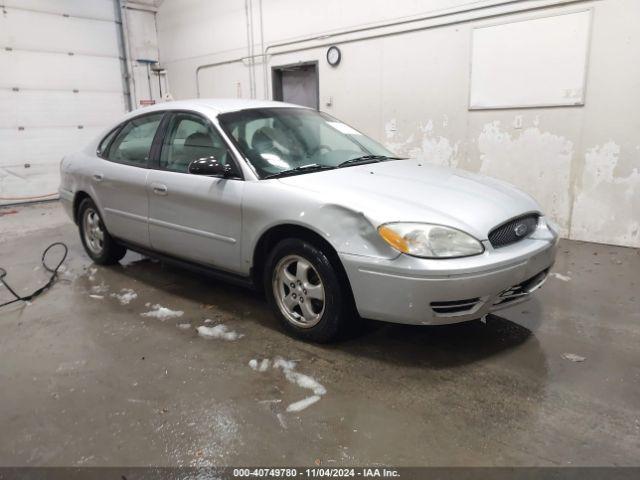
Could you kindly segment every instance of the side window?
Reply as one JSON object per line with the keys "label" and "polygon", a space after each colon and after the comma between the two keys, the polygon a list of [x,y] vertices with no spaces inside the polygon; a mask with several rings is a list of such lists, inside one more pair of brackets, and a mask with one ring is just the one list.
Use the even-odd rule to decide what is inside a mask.
{"label": "side window", "polygon": [[213,156],[222,164],[231,163],[230,155],[221,136],[211,125],[198,115],[186,113],[178,113],[173,115],[163,143],[160,159],[160,169],[183,173],[187,173],[189,164],[194,160]]}
{"label": "side window", "polygon": [[97,156],[104,158],[108,147],[112,140],[118,132],[119,128],[120,127],[116,127],[110,132],[106,135],[100,143],[97,150]]}
{"label": "side window", "polygon": [[148,162],[149,154],[154,136],[164,113],[158,113],[136,118],[130,121],[120,130],[109,149],[108,155],[108,159],[115,162],[129,164],[137,166],[146,167]]}

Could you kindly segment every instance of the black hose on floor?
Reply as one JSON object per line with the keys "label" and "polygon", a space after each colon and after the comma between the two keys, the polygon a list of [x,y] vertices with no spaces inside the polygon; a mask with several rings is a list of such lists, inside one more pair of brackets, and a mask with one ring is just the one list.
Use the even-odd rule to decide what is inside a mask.
{"label": "black hose on floor", "polygon": [[[66,259],[68,252],[68,247],[63,242],[56,242],[49,245],[43,252],[41,260],[43,266],[51,275],[47,283],[43,286],[39,288],[29,295],[25,296],[21,296],[13,290],[5,280],[7,273],[4,268],[0,267],[0,281],[16,299],[0,304],[0,308],[19,301],[29,301],[42,293],[50,287],[55,281],[57,279],[58,271]],[[55,267],[50,267],[46,262],[46,256],[51,249],[56,246],[60,246],[65,250],[60,260]]]}

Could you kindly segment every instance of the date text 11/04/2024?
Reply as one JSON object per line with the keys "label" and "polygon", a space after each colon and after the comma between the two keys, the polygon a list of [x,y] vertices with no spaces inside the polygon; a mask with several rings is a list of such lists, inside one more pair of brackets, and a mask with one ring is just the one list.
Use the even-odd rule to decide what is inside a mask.
{"label": "date text 11/04/2024", "polygon": [[233,469],[233,478],[351,478],[359,477],[366,478],[397,478],[401,476],[396,469],[382,468],[321,468],[308,468],[299,470],[295,468],[259,468],[251,469],[247,468]]}

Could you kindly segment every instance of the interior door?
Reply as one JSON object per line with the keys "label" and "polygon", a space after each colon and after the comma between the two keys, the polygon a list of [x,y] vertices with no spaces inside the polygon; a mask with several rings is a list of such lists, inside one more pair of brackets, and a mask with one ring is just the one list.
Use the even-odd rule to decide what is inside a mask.
{"label": "interior door", "polygon": [[99,159],[90,173],[94,188],[97,194],[96,199],[102,211],[107,230],[114,236],[142,246],[149,247],[148,220],[148,200],[146,187],[151,146],[163,116],[163,112],[159,112],[134,118],[113,134],[113,140],[105,139],[110,144],[103,158]]}
{"label": "interior door", "polygon": [[[241,203],[244,183],[239,174],[231,153],[219,133],[210,121],[199,115],[189,112],[177,112],[170,115],[157,166],[150,170],[147,179],[147,190],[149,194],[149,230],[152,249],[178,257],[206,264],[232,272],[240,272]],[[230,179],[188,174],[188,165],[192,160],[214,156],[220,163],[231,165],[235,174]]]}

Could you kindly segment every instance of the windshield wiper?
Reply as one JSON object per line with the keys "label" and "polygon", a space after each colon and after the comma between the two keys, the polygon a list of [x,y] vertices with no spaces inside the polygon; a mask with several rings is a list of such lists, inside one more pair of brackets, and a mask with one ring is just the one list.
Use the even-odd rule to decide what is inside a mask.
{"label": "windshield wiper", "polygon": [[290,169],[285,170],[272,174],[263,177],[263,179],[279,178],[280,177],[298,174],[299,173],[306,173],[314,171],[326,170],[335,168],[337,167],[326,165],[322,165],[314,163],[314,164],[303,165]]}
{"label": "windshield wiper", "polygon": [[399,157],[391,157],[383,155],[365,155],[358,157],[354,158],[344,161],[336,166],[339,168],[347,166],[364,164],[381,162],[388,160],[400,160],[405,158]]}

